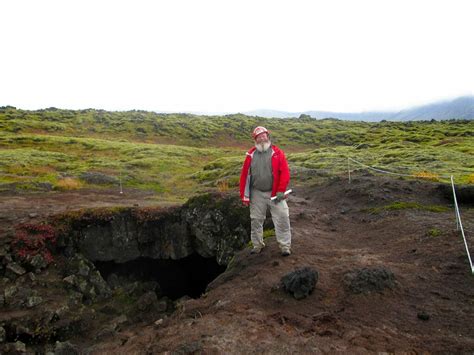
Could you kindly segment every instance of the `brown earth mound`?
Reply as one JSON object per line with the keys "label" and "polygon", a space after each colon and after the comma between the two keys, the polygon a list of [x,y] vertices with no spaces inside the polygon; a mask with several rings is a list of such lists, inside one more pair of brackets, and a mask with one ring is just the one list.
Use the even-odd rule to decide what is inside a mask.
{"label": "brown earth mound", "polygon": [[[259,254],[251,255],[249,247],[237,253],[225,272],[210,283],[206,293],[199,299],[182,299],[173,313],[158,319],[139,319],[126,321],[99,336],[95,323],[90,319],[90,329],[82,329],[81,335],[71,335],[68,339],[75,350],[93,353],[157,353],[171,351],[179,353],[321,353],[341,351],[350,353],[385,352],[413,352],[472,353],[474,349],[474,284],[460,232],[455,230],[454,210],[450,201],[446,200],[433,183],[380,178],[364,176],[349,183],[345,180],[335,179],[323,185],[296,188],[289,200],[293,237],[291,257],[281,257],[274,236],[267,239],[267,247]],[[19,203],[22,196],[0,198],[4,213],[1,217],[5,221],[13,223],[15,219],[29,219],[32,211],[44,213],[53,204],[57,213],[62,203],[52,201],[50,194],[37,195],[29,210]],[[315,288],[307,297],[297,300],[280,286],[283,275],[305,267],[317,270],[318,278]],[[461,211],[467,235],[472,237],[474,214],[473,206],[461,205]],[[96,206],[113,204],[119,200],[91,194],[90,198]],[[353,292],[347,285],[348,276],[367,288],[362,292]],[[143,196],[129,196],[128,204],[142,203]],[[52,295],[45,303],[50,305],[60,301]],[[47,270],[52,278],[56,272],[51,265]],[[361,279],[357,278],[361,270],[365,270]],[[9,234],[5,223],[3,235]],[[7,322],[5,313],[0,321]],[[388,286],[379,284],[388,281]]]}

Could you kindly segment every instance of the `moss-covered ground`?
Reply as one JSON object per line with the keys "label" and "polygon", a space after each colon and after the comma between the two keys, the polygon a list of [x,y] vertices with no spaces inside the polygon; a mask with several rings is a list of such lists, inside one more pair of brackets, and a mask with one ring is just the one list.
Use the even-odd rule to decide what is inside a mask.
{"label": "moss-covered ground", "polygon": [[432,180],[447,181],[452,173],[457,183],[474,183],[474,121],[461,120],[405,122],[353,122],[330,119],[313,119],[309,118],[275,119],[246,116],[241,114],[222,116],[201,116],[186,114],[160,114],[142,111],[112,112],[91,109],[74,111],[51,108],[46,110],[28,111],[3,106],[0,110],[0,187],[15,184],[16,188],[33,189],[42,183],[49,183],[54,189],[79,189],[91,186],[80,177],[87,172],[106,174],[122,182],[123,188],[137,188],[155,191],[159,198],[184,198],[192,194],[217,189],[224,190],[236,188],[242,162],[246,151],[251,145],[250,133],[255,125],[263,125],[272,131],[272,141],[286,151],[292,169],[322,175],[346,174],[349,169],[356,175],[362,166],[349,161],[348,157],[376,168]]}

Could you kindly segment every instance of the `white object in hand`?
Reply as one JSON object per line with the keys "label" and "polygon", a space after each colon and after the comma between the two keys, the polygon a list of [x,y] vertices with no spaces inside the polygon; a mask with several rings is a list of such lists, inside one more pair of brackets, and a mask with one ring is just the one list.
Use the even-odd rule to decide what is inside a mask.
{"label": "white object in hand", "polygon": [[[284,193],[285,197],[286,196],[292,192],[292,189],[290,189],[286,191]],[[272,201],[276,199],[278,197],[276,196],[270,198]]]}

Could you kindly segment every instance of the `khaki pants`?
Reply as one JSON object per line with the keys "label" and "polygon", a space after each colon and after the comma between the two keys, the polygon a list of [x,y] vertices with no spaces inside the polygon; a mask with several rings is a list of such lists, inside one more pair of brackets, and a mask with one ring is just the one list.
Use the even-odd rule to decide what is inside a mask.
{"label": "khaki pants", "polygon": [[271,192],[263,192],[252,188],[250,195],[250,207],[251,229],[251,240],[254,247],[258,248],[264,246],[263,239],[263,224],[265,220],[267,209],[269,206],[275,228],[276,239],[281,249],[286,248],[291,249],[291,235],[289,215],[289,209],[286,201],[284,200],[278,203],[270,200]]}

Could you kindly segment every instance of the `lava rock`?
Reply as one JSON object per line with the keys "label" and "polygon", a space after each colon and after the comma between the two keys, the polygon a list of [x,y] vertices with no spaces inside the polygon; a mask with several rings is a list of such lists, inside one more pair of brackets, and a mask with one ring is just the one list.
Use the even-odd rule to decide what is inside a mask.
{"label": "lava rock", "polygon": [[343,281],[346,289],[350,292],[355,294],[375,292],[380,292],[387,288],[391,289],[395,287],[395,277],[392,271],[384,267],[375,267],[371,268],[365,268],[352,270],[344,275]]}
{"label": "lava rock", "polygon": [[6,267],[5,274],[5,276],[12,280],[16,279],[17,277],[25,274],[26,272],[26,270],[18,264],[14,262],[10,262]]}
{"label": "lava rock", "polygon": [[244,248],[250,240],[250,221],[248,210],[242,206],[238,195],[214,194],[202,195],[192,198],[182,206],[153,211],[136,208],[113,211],[109,214],[91,213],[69,222],[74,226],[71,232],[61,237],[58,242],[69,254],[77,252],[83,254],[90,262],[103,261],[113,261],[117,263],[123,263],[141,258],[168,259],[178,260],[189,256],[195,253],[207,258],[214,257],[219,265],[227,265],[236,252]]}
{"label": "lava rock", "polygon": [[42,255],[38,254],[35,255],[27,258],[26,261],[26,262],[32,269],[40,271],[40,270],[45,269],[48,265],[47,261],[45,259]]}
{"label": "lava rock", "polygon": [[79,254],[76,254],[68,263],[66,267],[66,273],[71,274],[63,279],[63,280],[68,286],[84,295],[86,300],[92,300],[98,297],[107,298],[111,296],[112,292],[108,285],[102,277],[100,273],[91,262]]}
{"label": "lava rock", "polygon": [[313,291],[319,277],[318,271],[309,267],[304,267],[296,270],[284,276],[281,280],[281,282],[285,291],[293,295],[294,298],[298,300],[305,298]]}

